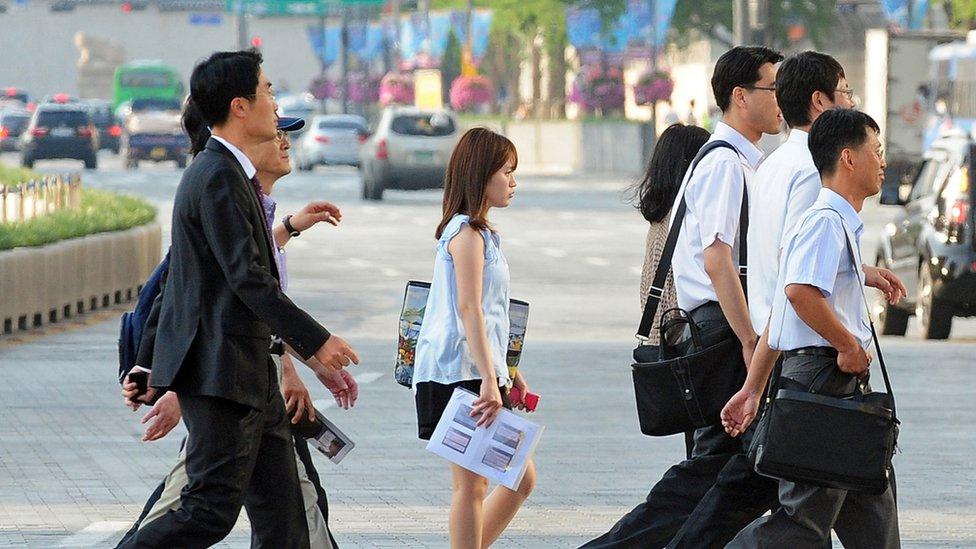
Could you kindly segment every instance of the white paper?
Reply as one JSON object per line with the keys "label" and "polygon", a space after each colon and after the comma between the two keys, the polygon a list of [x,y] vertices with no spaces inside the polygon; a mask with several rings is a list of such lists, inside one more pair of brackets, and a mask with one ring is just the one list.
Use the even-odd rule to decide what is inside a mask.
{"label": "white paper", "polygon": [[470,417],[470,412],[477,395],[464,389],[456,388],[427,445],[427,450],[469,470],[501,484],[512,490],[516,490],[525,472],[528,459],[534,452],[544,427],[527,420],[507,409],[502,409],[489,428],[476,428],[477,418]]}

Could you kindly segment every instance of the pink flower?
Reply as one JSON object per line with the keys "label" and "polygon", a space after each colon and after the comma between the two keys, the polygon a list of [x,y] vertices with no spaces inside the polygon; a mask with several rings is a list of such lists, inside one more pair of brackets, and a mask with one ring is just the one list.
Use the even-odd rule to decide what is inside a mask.
{"label": "pink flower", "polygon": [[494,91],[492,81],[484,76],[478,75],[473,76],[463,76],[454,80],[450,89],[450,103],[453,109],[460,111],[466,111],[471,110],[477,106],[489,104],[493,98]]}
{"label": "pink flower", "polygon": [[400,73],[390,72],[385,75],[380,82],[379,93],[379,101],[384,106],[392,104],[412,104],[414,101],[414,84],[412,75],[404,73]]}

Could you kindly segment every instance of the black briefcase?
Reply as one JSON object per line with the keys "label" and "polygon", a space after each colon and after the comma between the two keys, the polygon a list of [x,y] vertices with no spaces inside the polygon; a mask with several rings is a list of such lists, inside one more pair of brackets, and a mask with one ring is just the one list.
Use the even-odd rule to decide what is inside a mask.
{"label": "black briefcase", "polygon": [[[660,325],[662,346],[640,345],[634,350],[634,362],[631,366],[640,428],[644,435],[663,436],[685,432],[719,423],[721,409],[741,387],[746,377],[740,342],[730,328],[720,342],[703,348],[693,322],[683,310],[673,309],[664,312]],[[682,195],[654,278],[637,334],[639,340],[645,341],[651,332],[687,206]],[[741,283],[745,291],[746,237],[748,226],[748,196],[745,188],[740,212],[739,257]],[[686,323],[691,336],[684,345],[672,346],[666,342],[674,339],[669,333],[681,322]],[[699,161],[710,151],[720,147],[734,148],[724,140],[706,143],[689,168],[693,172]],[[677,320],[671,321],[664,317],[677,310]]]}
{"label": "black briefcase", "polygon": [[[882,494],[888,487],[899,428],[892,388],[873,323],[869,325],[887,393],[866,393],[862,383],[858,383],[854,395],[847,397],[818,394],[816,380],[809,390],[794,390],[779,385],[801,385],[788,379],[780,379],[781,366],[777,366],[770,381],[772,399],[760,420],[749,454],[757,473],[777,479],[871,494]],[[853,265],[859,264],[848,237],[847,245]]]}

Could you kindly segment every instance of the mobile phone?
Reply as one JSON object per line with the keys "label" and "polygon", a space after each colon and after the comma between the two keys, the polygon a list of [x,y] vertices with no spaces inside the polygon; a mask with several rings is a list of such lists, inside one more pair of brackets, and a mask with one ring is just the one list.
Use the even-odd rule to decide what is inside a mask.
{"label": "mobile phone", "polygon": [[145,394],[148,390],[148,383],[149,373],[142,370],[133,370],[128,375],[128,380],[137,384],[137,394],[132,399],[133,402],[139,401],[139,397]]}
{"label": "mobile phone", "polygon": [[526,410],[532,412],[536,410],[541,396],[530,391],[522,395],[521,391],[516,387],[512,387],[509,391],[509,400],[512,405],[523,404]]}

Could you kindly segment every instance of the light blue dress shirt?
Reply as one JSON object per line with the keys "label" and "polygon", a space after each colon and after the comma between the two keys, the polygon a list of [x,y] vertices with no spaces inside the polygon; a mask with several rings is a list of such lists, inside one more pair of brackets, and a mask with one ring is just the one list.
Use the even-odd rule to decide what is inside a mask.
{"label": "light blue dress shirt", "polygon": [[756,171],[749,190],[751,196],[749,230],[747,238],[748,248],[748,273],[747,280],[749,309],[753,327],[757,334],[762,334],[766,327],[777,286],[781,253],[801,217],[815,201],[821,189],[821,180],[808,147],[808,133],[794,128],[790,133],[787,140],[765,159]]}
{"label": "light blue dress shirt", "polygon": [[[786,296],[785,289],[790,284],[805,284],[818,288],[826,298],[830,308],[844,327],[856,337],[865,349],[870,345],[871,335],[863,294],[862,264],[859,241],[863,230],[863,224],[857,213],[848,201],[830,189],[822,188],[815,202],[799,221],[797,229],[789,236],[780,264],[780,271],[769,323],[769,347],[783,351],[812,346],[830,347],[830,343],[800,319]],[[856,259],[852,263],[847,246],[847,237],[851,242]]]}
{"label": "light blue dress shirt", "polygon": [[720,148],[710,152],[701,161],[693,173],[689,169],[671,212],[672,221],[682,196],[686,198],[687,209],[672,260],[673,274],[679,308],[689,311],[709,301],[718,301],[712,282],[704,267],[704,250],[718,240],[732,247],[733,261],[738,264],[738,237],[740,211],[745,182],[752,178],[755,168],[762,159],[763,152],[736,130],[720,121],[709,141],[725,140],[737,149]]}
{"label": "light blue dress shirt", "polygon": [[[418,383],[431,381],[443,384],[449,384],[461,381],[482,379],[470,351],[464,327],[459,313],[455,269],[453,259],[448,250],[449,243],[469,221],[469,216],[459,214],[450,220],[437,243],[433,277],[422,324],[416,345],[413,381],[415,391]],[[487,230],[481,230],[485,245],[485,261],[483,273],[482,304],[492,366],[501,385],[509,385],[509,379],[506,358],[509,336],[509,291],[510,277],[508,264],[500,248],[500,240],[497,234]]]}

